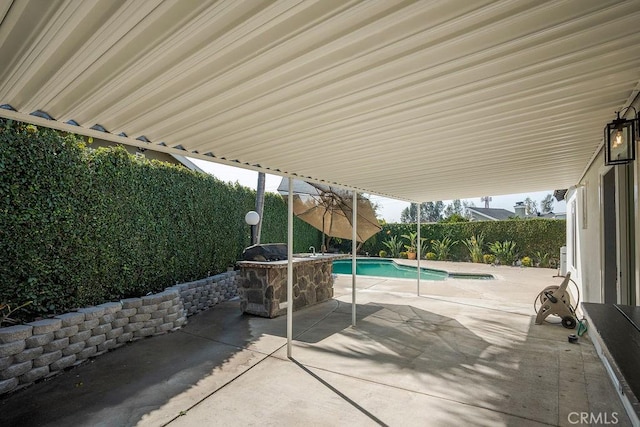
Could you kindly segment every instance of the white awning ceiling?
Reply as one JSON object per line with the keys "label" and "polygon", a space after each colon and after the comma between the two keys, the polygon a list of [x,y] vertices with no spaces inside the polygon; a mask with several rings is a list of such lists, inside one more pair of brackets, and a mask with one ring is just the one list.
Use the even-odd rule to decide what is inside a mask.
{"label": "white awning ceiling", "polygon": [[[0,106],[0,115],[178,154],[240,164],[272,173],[290,174],[408,200],[423,201],[514,193],[569,187],[577,182],[601,143],[604,125],[637,95],[640,81],[640,1],[575,0],[565,1],[457,1],[343,0],[263,1],[140,0],[136,1],[60,0],[0,0]],[[111,133],[107,136],[89,128],[97,124]],[[53,121],[32,116],[33,111],[45,112]]]}

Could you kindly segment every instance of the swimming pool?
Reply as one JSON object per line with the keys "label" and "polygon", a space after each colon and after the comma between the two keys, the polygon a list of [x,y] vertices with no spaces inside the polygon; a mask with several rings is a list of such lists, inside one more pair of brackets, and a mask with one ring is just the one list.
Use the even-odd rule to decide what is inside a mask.
{"label": "swimming pool", "polygon": [[[401,265],[389,259],[356,259],[356,275],[372,276],[396,278],[417,279],[417,267]],[[445,271],[425,268],[421,267],[420,278],[424,280],[432,280],[441,281],[448,278],[477,279],[493,279],[493,275],[483,274],[449,273]],[[344,259],[333,261],[333,273],[338,274],[351,274],[352,261]]]}

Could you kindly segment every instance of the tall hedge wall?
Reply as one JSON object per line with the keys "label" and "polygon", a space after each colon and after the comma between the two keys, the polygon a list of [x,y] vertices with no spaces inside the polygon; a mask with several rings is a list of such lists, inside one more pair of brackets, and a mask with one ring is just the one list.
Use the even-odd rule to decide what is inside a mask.
{"label": "tall hedge wall", "polygon": [[[462,241],[473,235],[484,233],[486,244],[498,241],[510,240],[516,242],[516,248],[520,257],[527,256],[533,258],[537,251],[543,254],[548,253],[551,258],[558,260],[560,247],[566,245],[566,220],[535,219],[521,220],[514,219],[505,221],[484,221],[470,222],[421,224],[421,237],[427,238],[429,242],[448,236],[453,240],[459,242],[452,248],[451,255],[453,260],[460,261],[467,261],[469,257],[468,251]],[[388,236],[396,235],[399,240],[401,235],[416,231],[416,224],[384,224],[381,232],[365,243],[363,250],[373,255],[386,248],[382,242],[388,239]],[[489,249],[485,247],[485,253],[489,253]]]}
{"label": "tall hedge wall", "polygon": [[[67,311],[72,308],[157,291],[178,281],[186,281],[223,271],[238,258],[250,239],[250,231],[244,220],[245,213],[255,207],[255,192],[245,187],[225,183],[211,176],[161,162],[138,159],[119,147],[88,151],[79,137],[8,120],[0,120],[0,301],[15,305],[28,301],[34,302],[23,315],[41,315]],[[286,205],[278,194],[266,194],[261,242],[286,242]],[[305,251],[312,245],[319,247],[320,232],[296,218],[294,225],[295,251]]]}

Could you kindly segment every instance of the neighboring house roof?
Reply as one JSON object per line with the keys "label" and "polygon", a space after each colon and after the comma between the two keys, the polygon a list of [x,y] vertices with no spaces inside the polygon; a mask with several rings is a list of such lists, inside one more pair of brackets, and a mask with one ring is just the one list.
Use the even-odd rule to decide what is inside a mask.
{"label": "neighboring house roof", "polygon": [[566,219],[566,213],[558,213],[550,212],[548,213],[540,214],[534,217],[549,219]]}
{"label": "neighboring house roof", "polygon": [[[517,217],[517,214],[508,210],[499,208],[490,208],[468,207],[467,209],[475,220],[486,220],[499,221]],[[566,219],[566,213],[558,213],[550,212],[548,213],[542,213],[534,215],[528,215],[522,218],[527,219],[535,218],[554,219]]]}
{"label": "neighboring house roof", "polygon": [[184,166],[192,170],[203,173],[208,173],[202,169],[195,164],[189,159],[186,157],[180,155],[174,154],[169,154],[173,157]]}
{"label": "neighboring house roof", "polygon": [[95,148],[99,147],[121,145],[131,154],[142,155],[147,158],[158,160],[178,165],[182,165],[189,169],[203,173],[207,173],[195,164],[188,158],[184,156],[172,153],[166,153],[154,150],[153,148],[141,150],[141,149],[128,145],[118,144],[111,141],[99,138],[94,138],[92,143],[88,146],[91,148]]}
{"label": "neighboring house roof", "polygon": [[515,216],[516,214],[512,212],[505,209],[497,208],[488,208],[472,207],[468,207],[467,210],[473,214],[476,214],[477,219],[492,220],[494,221],[505,220]]}

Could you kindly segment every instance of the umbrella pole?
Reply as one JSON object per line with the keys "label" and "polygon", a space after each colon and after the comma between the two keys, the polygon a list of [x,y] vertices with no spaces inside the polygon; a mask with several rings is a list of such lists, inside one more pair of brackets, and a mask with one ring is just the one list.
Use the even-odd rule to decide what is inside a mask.
{"label": "umbrella pole", "polygon": [[[287,258],[288,262],[287,267],[287,357],[292,358],[292,326],[293,318],[292,320],[293,308],[293,197],[288,197],[288,235],[287,252],[288,250]],[[293,188],[293,178],[289,177],[289,189]]]}
{"label": "umbrella pole", "polygon": [[325,226],[325,222],[326,210],[324,214],[323,212],[322,223],[322,238],[321,249],[322,255],[324,255],[327,248],[326,247],[326,241]]}
{"label": "umbrella pole", "polygon": [[352,327],[356,327],[356,261],[357,239],[357,192],[353,190],[352,227]]}

